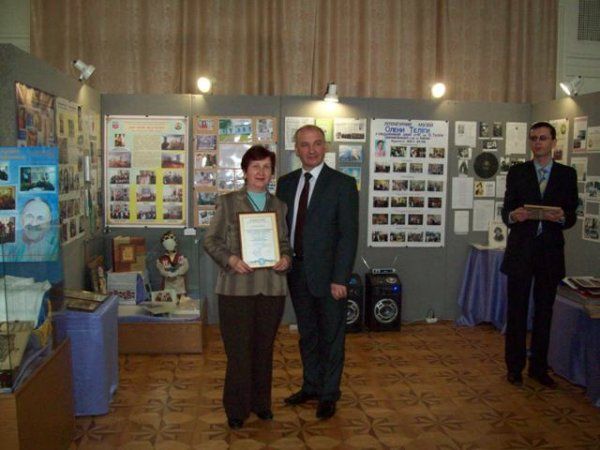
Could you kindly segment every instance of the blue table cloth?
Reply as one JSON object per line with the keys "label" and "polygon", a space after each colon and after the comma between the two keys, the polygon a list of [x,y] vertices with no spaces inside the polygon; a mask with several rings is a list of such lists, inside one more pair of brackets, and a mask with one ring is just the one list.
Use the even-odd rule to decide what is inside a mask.
{"label": "blue table cloth", "polygon": [[555,373],[573,383],[586,387],[586,395],[596,407],[600,407],[600,319],[591,319],[581,305],[559,295],[554,305],[553,318],[551,330],[548,361]]}
{"label": "blue table cloth", "polygon": [[461,311],[461,315],[457,321],[457,325],[472,326],[485,322],[491,323],[497,328],[503,330],[506,318],[506,276],[499,271],[504,255],[503,249],[483,249],[471,247],[466,265],[458,301]]}
{"label": "blue table cloth", "polygon": [[94,313],[65,310],[54,314],[54,321],[56,332],[56,337],[60,343],[66,337],[71,338],[73,382],[75,409],[75,415],[99,415],[108,413],[111,399],[118,386],[118,298],[113,296],[107,299]]}

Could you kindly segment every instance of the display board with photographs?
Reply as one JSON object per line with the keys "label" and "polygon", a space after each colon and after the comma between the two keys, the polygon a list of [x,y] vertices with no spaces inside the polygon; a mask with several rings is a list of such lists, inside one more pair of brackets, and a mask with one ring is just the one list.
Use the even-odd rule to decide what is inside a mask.
{"label": "display board with photographs", "polygon": [[58,208],[58,153],[56,148],[44,147],[8,147],[0,149],[0,262],[37,262],[56,261],[59,252],[58,223],[59,219]]}
{"label": "display board with photographs", "polygon": [[55,124],[55,97],[49,94],[21,83],[15,82],[17,111],[16,110],[17,131],[17,146],[54,146],[56,143]]}
{"label": "display board with photographs", "polygon": [[371,147],[369,193],[368,245],[375,247],[395,246],[428,247],[439,247],[444,245],[445,231],[445,215],[447,191],[448,129],[448,121],[385,119],[372,119],[371,124]]}
{"label": "display board with photographs", "polygon": [[105,174],[105,214],[106,224],[110,226],[186,226],[186,209],[188,193],[186,179],[188,164],[188,118],[183,116],[114,116],[106,115],[105,120],[104,146],[106,150],[104,159]]}
{"label": "display board with photographs", "polygon": [[83,139],[83,121],[81,117],[80,108],[76,103],[60,98],[56,98],[56,119],[57,141],[59,152],[59,201],[61,228],[61,243],[66,244],[84,236],[86,227],[87,218],[84,207],[85,197]]}
{"label": "display board with photographs", "polygon": [[[194,193],[194,227],[205,227],[209,225],[215,211],[216,198],[220,194],[242,188],[244,184],[244,177],[241,168],[241,160],[245,152],[253,145],[260,144],[265,146],[272,151],[277,152],[277,125],[275,117],[255,116],[234,117],[202,116],[195,116],[193,129]],[[274,181],[269,187],[270,192],[274,192]],[[274,173],[273,180],[277,179]]]}

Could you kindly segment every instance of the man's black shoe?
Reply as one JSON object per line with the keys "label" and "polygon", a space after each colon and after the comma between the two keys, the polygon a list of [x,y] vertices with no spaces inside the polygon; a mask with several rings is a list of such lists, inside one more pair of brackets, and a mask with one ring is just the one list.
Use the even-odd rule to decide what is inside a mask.
{"label": "man's black shoe", "polygon": [[243,420],[234,418],[229,418],[228,421],[228,426],[232,429],[241,429],[243,426]]}
{"label": "man's black shoe", "polygon": [[523,382],[522,374],[518,373],[511,373],[509,372],[506,377],[508,382],[513,385],[518,386],[522,386]]}
{"label": "man's black shoe", "polygon": [[289,405],[297,405],[305,403],[309,401],[318,399],[318,396],[314,394],[309,394],[301,390],[284,399],[284,402]]}
{"label": "man's black shoe", "polygon": [[546,387],[550,389],[552,389],[556,388],[557,384],[547,373],[541,373],[529,372],[528,375],[529,377]]}
{"label": "man's black shoe", "polygon": [[316,417],[320,419],[326,419],[330,418],[335,415],[336,409],[336,401],[319,401],[316,413]]}
{"label": "man's black shoe", "polygon": [[255,412],[256,416],[262,420],[272,420],[274,416],[273,415],[272,411],[269,409],[265,409],[267,410],[259,411]]}

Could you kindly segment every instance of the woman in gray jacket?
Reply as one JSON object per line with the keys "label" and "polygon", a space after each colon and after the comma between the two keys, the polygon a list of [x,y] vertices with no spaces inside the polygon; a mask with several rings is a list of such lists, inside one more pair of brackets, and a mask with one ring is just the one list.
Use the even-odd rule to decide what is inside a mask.
{"label": "woman in gray jacket", "polygon": [[[217,197],[216,211],[204,240],[204,248],[220,268],[215,289],[218,296],[220,329],[227,357],[227,364],[223,402],[229,426],[234,429],[241,428],[252,411],[262,420],[272,420],[271,401],[272,368],[274,339],[283,313],[287,289],[286,272],[293,260],[288,238],[286,220],[287,206],[267,190],[275,165],[275,154],[262,146],[252,146],[244,155],[241,164],[245,179],[245,188]],[[240,231],[238,213],[262,212],[276,212],[279,242],[280,258],[272,267],[254,269],[241,259]]]}

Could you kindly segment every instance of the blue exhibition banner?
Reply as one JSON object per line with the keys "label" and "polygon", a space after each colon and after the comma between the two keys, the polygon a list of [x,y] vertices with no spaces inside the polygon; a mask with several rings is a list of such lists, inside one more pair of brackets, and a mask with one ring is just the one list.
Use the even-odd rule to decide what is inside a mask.
{"label": "blue exhibition banner", "polygon": [[0,262],[36,262],[57,261],[59,253],[58,166],[58,149],[53,147],[0,147]]}

